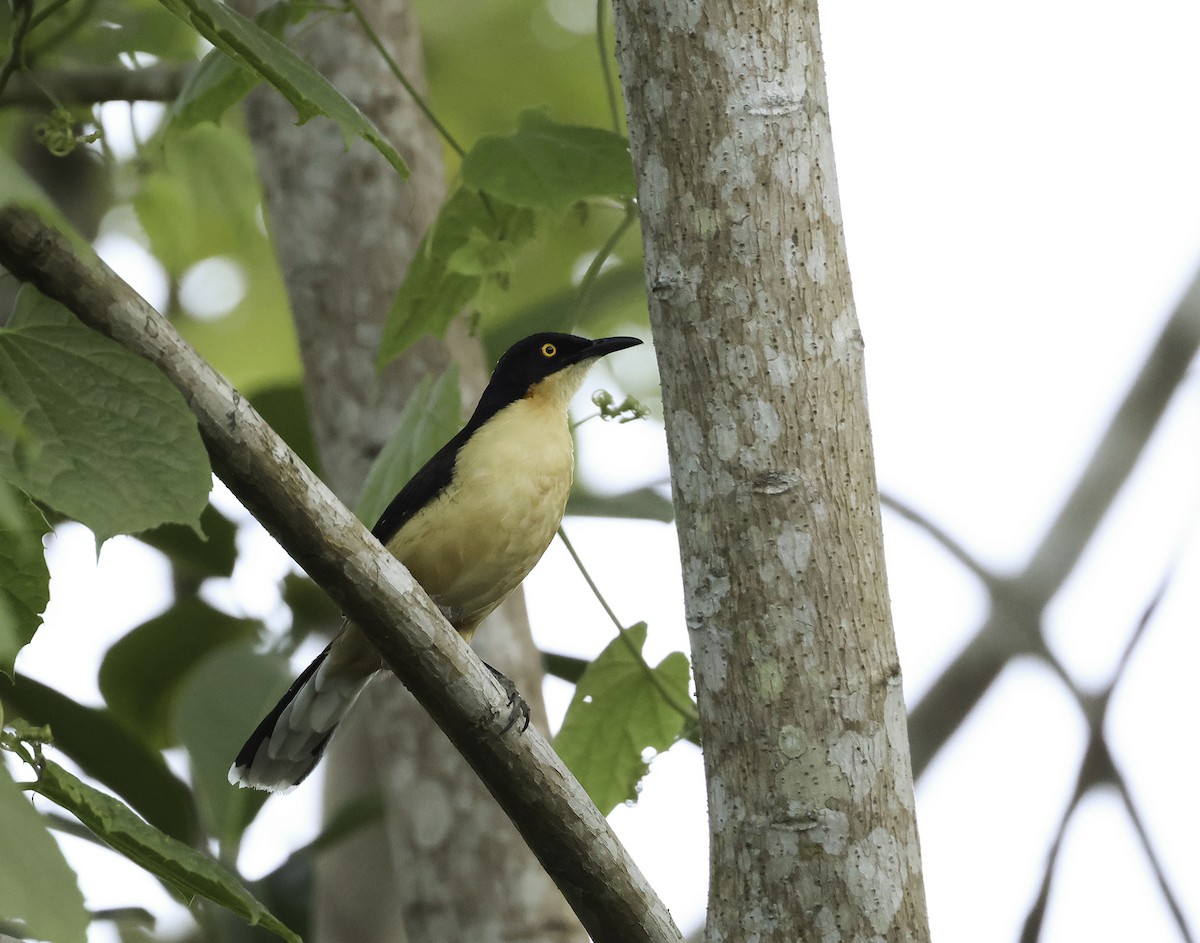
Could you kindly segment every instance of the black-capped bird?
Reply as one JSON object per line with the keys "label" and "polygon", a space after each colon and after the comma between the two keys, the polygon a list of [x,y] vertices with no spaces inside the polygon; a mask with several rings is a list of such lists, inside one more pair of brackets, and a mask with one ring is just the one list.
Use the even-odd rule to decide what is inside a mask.
{"label": "black-capped bird", "polygon": [[[481,622],[523,581],[551,542],[563,516],[573,476],[573,446],[566,406],[597,358],[642,343],[636,338],[618,337],[590,340],[567,334],[541,333],[518,341],[501,357],[471,419],[409,481],[388,506],[371,532],[404,564],[467,642]],[[373,676],[384,668],[378,652],[352,623],[347,622],[330,644],[301,674],[246,741],[230,771],[230,782],[273,791],[287,790],[301,782],[316,766],[336,727]],[[493,669],[513,698],[519,699],[509,681]]]}

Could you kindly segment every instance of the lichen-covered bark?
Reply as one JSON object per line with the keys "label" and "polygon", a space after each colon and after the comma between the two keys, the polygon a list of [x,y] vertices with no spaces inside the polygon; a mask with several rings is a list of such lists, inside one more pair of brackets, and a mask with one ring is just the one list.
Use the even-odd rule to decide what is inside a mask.
{"label": "lichen-covered bark", "polygon": [[[306,23],[291,39],[293,46],[370,116],[402,153],[413,174],[406,184],[374,150],[358,141],[347,152],[337,127],[320,119],[297,128],[294,110],[275,92],[260,88],[247,102],[247,120],[264,183],[269,220],[291,300],[305,368],[305,388],[326,480],[342,500],[353,503],[371,461],[393,431],[400,411],[417,380],[455,360],[463,366],[464,398],[472,403],[487,378],[478,343],[458,324],[445,342],[424,340],[380,376],[374,367],[382,326],[401,278],[445,192],[441,155],[437,136],[348,14]],[[370,828],[319,856],[313,920],[318,941],[527,941],[573,943],[587,938],[562,896],[473,771],[399,683],[387,677],[376,682],[333,743],[328,757],[326,803],[331,812],[359,794],[381,792],[387,805],[382,827]],[[516,680],[540,718],[540,669],[519,595],[479,633],[484,645],[504,650],[492,660]],[[404,0],[362,0],[362,9],[416,85],[423,86],[419,39],[411,11]]]}
{"label": "lichen-covered bark", "polygon": [[900,673],[891,627],[864,378],[863,347],[855,316],[841,223],[815,1],[760,0],[746,4],[617,0],[616,29],[645,244],[652,325],[660,365],[691,640],[699,695],[711,821],[710,941],[924,941],[928,935]]}

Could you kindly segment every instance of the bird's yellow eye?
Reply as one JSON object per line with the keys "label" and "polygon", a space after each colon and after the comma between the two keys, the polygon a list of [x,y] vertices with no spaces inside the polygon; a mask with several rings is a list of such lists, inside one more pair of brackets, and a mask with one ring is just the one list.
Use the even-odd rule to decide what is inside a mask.
{"label": "bird's yellow eye", "polygon": [[555,345],[551,343],[542,344],[541,352],[545,358],[551,358],[555,356],[557,352],[557,349]]}

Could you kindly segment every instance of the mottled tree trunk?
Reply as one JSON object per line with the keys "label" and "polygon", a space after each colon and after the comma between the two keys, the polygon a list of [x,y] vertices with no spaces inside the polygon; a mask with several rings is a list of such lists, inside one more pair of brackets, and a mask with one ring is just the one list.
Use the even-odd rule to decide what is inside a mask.
{"label": "mottled tree trunk", "polygon": [[891,627],[864,381],[863,346],[854,311],[837,193],[815,1],[760,0],[745,5],[623,0],[616,4],[616,30],[644,236],[651,317],[660,367],[707,776],[712,838],[709,941],[926,940],[928,935],[900,672]]}
{"label": "mottled tree trunk", "polygon": [[[402,153],[413,173],[406,184],[374,150],[358,141],[345,152],[340,131],[320,118],[297,128],[293,109],[272,90],[260,89],[247,102],[247,119],[266,189],[269,219],[292,305],[305,367],[305,388],[326,479],[344,501],[354,502],[371,461],[394,429],[400,410],[418,379],[456,359],[463,367],[464,399],[472,403],[487,379],[478,344],[460,328],[452,329],[449,342],[424,341],[380,376],[374,362],[386,314],[405,269],[445,194],[440,146],[435,133],[387,70],[383,60],[348,14],[305,23],[293,46],[370,116]],[[333,943],[385,941],[579,941],[587,939],[557,890],[473,772],[397,681],[387,677],[372,685],[331,747],[326,763],[326,806],[333,812],[352,797],[382,791],[386,807],[382,826],[363,830],[319,858],[314,899],[316,939]],[[479,633],[488,657],[517,681],[545,729],[537,658],[522,604],[518,594]],[[423,87],[419,43],[411,11],[403,0],[364,0],[362,8],[413,82]]]}

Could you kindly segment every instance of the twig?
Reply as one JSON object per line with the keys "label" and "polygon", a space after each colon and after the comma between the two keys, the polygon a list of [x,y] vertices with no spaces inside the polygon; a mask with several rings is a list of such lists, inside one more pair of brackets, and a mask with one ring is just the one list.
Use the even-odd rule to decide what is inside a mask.
{"label": "twig", "polygon": [[1185,943],[1194,943],[1194,938],[1189,928],[1181,906],[1167,879],[1165,872],[1152,845],[1149,835],[1135,806],[1132,797],[1123,777],[1118,776],[1115,784],[1139,839],[1150,863],[1151,868],[1164,898]]}
{"label": "twig", "polygon": [[606,613],[617,629],[618,635],[665,703],[687,720],[693,722],[698,721],[698,711],[692,702],[681,703],[662,683],[660,678],[646,660],[643,654],[628,636],[627,629],[618,618],[597,586],[563,529],[560,525],[558,534],[583,577]]}
{"label": "twig", "polygon": [[32,11],[32,0],[18,0],[13,4],[14,24],[9,57],[0,68],[0,96],[2,96],[9,80],[17,69],[23,65],[24,57],[24,42],[31,27]]}
{"label": "twig", "polygon": [[349,8],[371,42],[383,57],[391,72],[445,141],[461,158],[466,152],[449,131],[436,116],[423,97],[408,79],[364,14],[357,0],[347,0]]}
{"label": "twig", "polygon": [[[1135,831],[1142,845],[1160,889],[1185,943],[1194,943],[1194,939],[1189,929],[1181,907],[1167,879],[1166,874],[1156,853],[1124,777],[1110,759],[1110,780],[1120,795]],[[1120,657],[1112,679],[1098,699],[1098,709],[1088,718],[1092,728],[1091,736],[1103,738],[1104,719],[1113,694],[1137,646],[1142,639],[1158,607],[1165,596],[1177,568],[1176,564],[1172,564],[1146,606]]]}
{"label": "twig", "polygon": [[[67,38],[84,24],[90,17],[96,4],[96,0],[81,0],[77,5],[72,17],[58,29],[33,47],[30,51],[31,59],[42,55]],[[39,25],[45,18],[41,17],[36,21]]]}
{"label": "twig", "polygon": [[1052,884],[1053,874],[1066,829],[1074,812],[1087,789],[1079,778],[1072,798],[1060,821],[1050,851],[1047,856],[1037,896],[1028,913],[1021,932],[1020,943],[1038,943]]}
{"label": "twig", "polygon": [[30,29],[34,29],[51,16],[67,5],[72,0],[54,0],[45,7],[37,12],[32,18],[30,25]]}
{"label": "twig", "polygon": [[981,563],[947,532],[915,508],[892,495],[880,493],[881,504],[909,522],[923,530],[952,557],[973,574],[986,586],[990,588],[999,584],[1001,579]]}
{"label": "twig", "polygon": [[630,200],[625,203],[624,216],[593,258],[580,283],[578,291],[577,311],[582,313],[593,285],[601,269],[614,250],[616,245],[624,234],[637,219],[636,205]]}
{"label": "twig", "polygon": [[610,62],[609,51],[606,44],[605,28],[606,14],[609,8],[608,0],[596,0],[596,16],[595,31],[601,70],[611,119],[612,129],[617,134],[621,134],[621,123],[618,108],[615,84]]}

